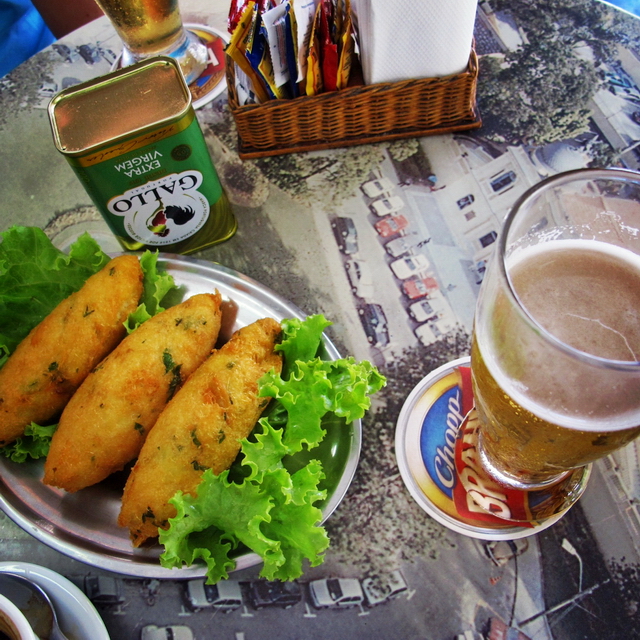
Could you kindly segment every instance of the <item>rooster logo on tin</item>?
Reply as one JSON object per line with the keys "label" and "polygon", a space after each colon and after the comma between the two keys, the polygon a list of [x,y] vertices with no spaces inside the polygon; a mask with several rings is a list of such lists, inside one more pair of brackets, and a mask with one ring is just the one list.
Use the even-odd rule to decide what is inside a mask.
{"label": "rooster logo on tin", "polygon": [[187,223],[195,216],[195,212],[192,207],[188,206],[182,207],[174,205],[169,205],[165,207],[160,200],[158,207],[149,218],[146,227],[154,234],[163,238],[169,235],[170,231],[167,225],[167,220],[171,220],[177,225],[181,226]]}

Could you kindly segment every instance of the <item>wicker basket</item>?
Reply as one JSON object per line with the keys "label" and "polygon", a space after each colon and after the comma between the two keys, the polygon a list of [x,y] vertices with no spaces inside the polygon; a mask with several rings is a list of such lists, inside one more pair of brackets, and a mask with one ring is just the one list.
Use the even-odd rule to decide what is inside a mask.
{"label": "wicker basket", "polygon": [[393,83],[354,86],[338,91],[286,100],[274,100],[261,104],[240,106],[235,89],[235,66],[230,57],[226,55],[226,68],[229,102],[237,127],[239,139],[239,154],[241,158],[253,158],[294,152],[371,143],[394,139],[423,136],[477,128],[482,124],[476,108],[476,91],[478,72],[477,55],[472,51],[467,69],[460,74],[437,78],[414,79]]}

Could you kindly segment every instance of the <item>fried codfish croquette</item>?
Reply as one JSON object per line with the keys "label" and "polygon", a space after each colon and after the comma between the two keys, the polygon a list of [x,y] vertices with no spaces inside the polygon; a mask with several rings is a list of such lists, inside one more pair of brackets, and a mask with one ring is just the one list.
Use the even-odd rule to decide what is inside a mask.
{"label": "fried codfish croquette", "polygon": [[210,354],[215,345],[221,323],[221,295],[217,293],[196,295],[148,320],[129,335],[92,371],[63,411],[46,460],[43,482],[73,492],[96,483],[122,468],[137,456],[149,431],[168,402],[184,382]]}
{"label": "fried codfish croquette", "polygon": [[281,331],[279,323],[267,317],[238,331],[193,374],[164,410],[146,441],[125,487],[122,506],[118,522],[122,527],[128,527],[134,547],[158,535],[158,527],[168,527],[168,518],[176,516],[176,509],[168,502],[178,490],[194,495],[204,469],[212,469],[216,475],[231,466],[241,447],[240,440],[248,436],[268,402],[268,398],[261,398],[257,396],[259,379],[270,370],[281,371],[283,361],[274,348]]}
{"label": "fried codfish croquette", "polygon": [[23,434],[25,427],[32,422],[44,424],[57,417],[73,394],[93,368],[122,340],[126,332],[123,324],[131,312],[135,311],[143,292],[143,273],[137,258],[131,254],[114,258],[102,269],[88,279],[82,288],[65,299],[21,341],[0,372],[0,446],[5,446]]}

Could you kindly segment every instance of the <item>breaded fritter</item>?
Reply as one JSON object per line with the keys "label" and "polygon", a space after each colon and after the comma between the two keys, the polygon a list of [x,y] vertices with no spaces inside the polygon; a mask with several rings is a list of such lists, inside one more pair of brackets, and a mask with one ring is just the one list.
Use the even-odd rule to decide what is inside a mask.
{"label": "breaded fritter", "polygon": [[81,289],[64,300],[41,322],[21,342],[0,371],[0,446],[5,446],[23,434],[25,427],[32,422],[44,424],[56,418],[88,374],[126,335],[124,323],[131,312],[135,311],[143,292],[143,273],[137,258],[132,255],[125,255],[113,259],[102,269],[88,279]]}
{"label": "breaded fritter", "polygon": [[122,468],[137,456],[147,435],[165,406],[184,382],[210,354],[215,345],[221,323],[221,295],[217,293],[196,295],[148,320],[129,335],[89,375],[63,411],[45,464],[44,483],[73,492],[96,483]]}
{"label": "breaded fritter", "polygon": [[240,329],[193,374],[162,413],[144,445],[125,487],[122,507],[118,521],[121,526],[128,527],[134,547],[158,535],[158,527],[168,527],[168,518],[176,516],[176,509],[168,502],[178,490],[194,495],[203,471],[210,468],[216,474],[230,467],[240,450],[241,440],[250,434],[269,399],[258,397],[258,380],[271,369],[280,373],[283,359],[273,350],[281,331],[279,323],[268,317]]}

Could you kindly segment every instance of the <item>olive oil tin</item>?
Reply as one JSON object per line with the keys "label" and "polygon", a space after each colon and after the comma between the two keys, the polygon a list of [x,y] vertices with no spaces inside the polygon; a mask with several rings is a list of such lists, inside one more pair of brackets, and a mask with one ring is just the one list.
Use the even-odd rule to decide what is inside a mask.
{"label": "olive oil tin", "polygon": [[[477,425],[471,382],[470,359],[465,357],[446,364],[427,375],[413,390],[406,399],[397,421],[395,444],[397,462],[405,485],[418,505],[432,517],[449,528],[469,537],[488,540],[512,540],[533,535],[557,522],[564,513],[558,510],[558,491],[565,489],[562,485],[538,491],[520,491],[500,485],[478,466],[476,457]],[[580,471],[568,478],[567,483],[581,481],[584,471]]]}
{"label": "olive oil tin", "polygon": [[56,95],[49,104],[48,111],[56,148],[64,155],[109,226],[123,247],[128,250],[155,249],[176,253],[191,253],[230,238],[236,231],[237,223],[213,165],[191,101],[191,95],[176,61],[167,57],[156,57],[64,90]]}

